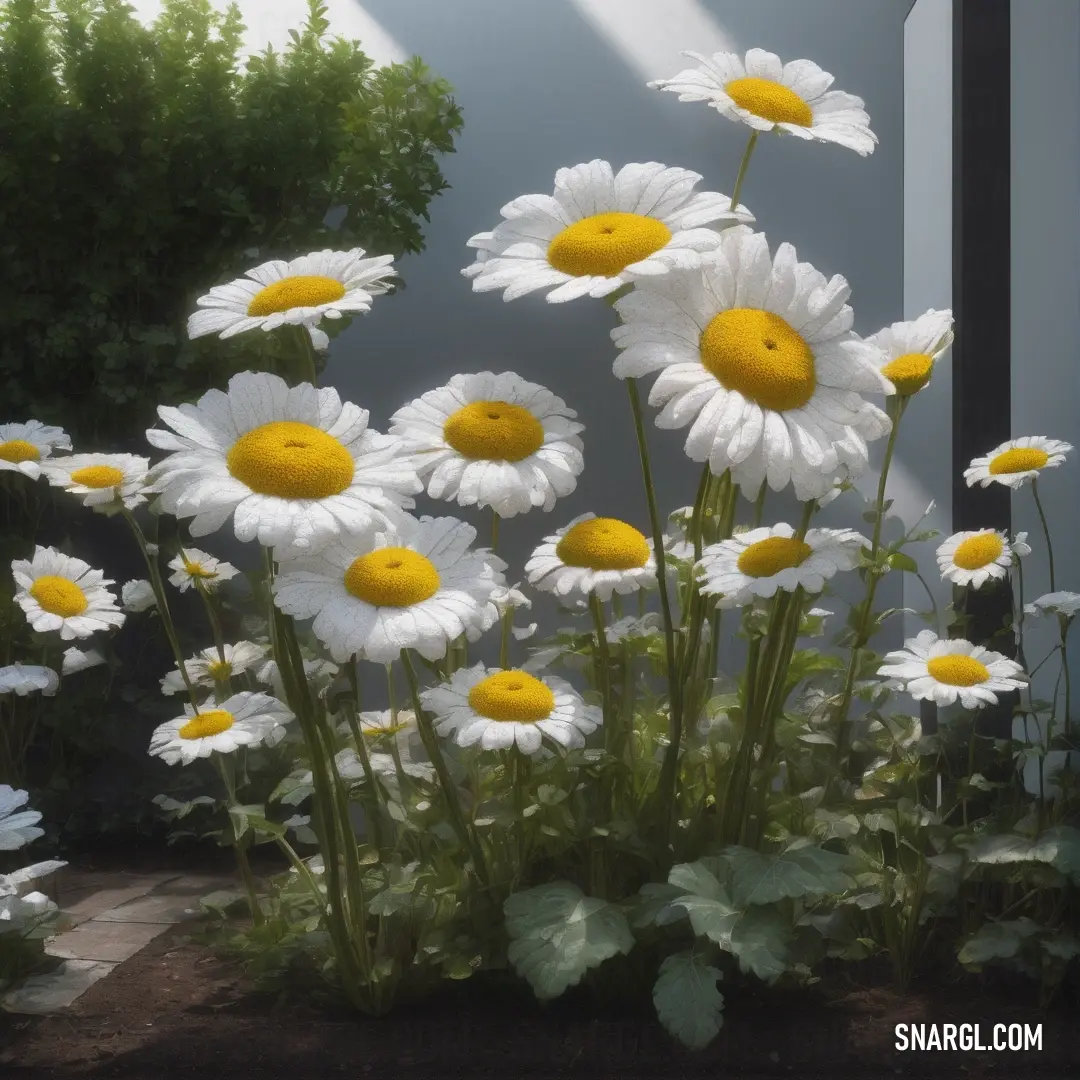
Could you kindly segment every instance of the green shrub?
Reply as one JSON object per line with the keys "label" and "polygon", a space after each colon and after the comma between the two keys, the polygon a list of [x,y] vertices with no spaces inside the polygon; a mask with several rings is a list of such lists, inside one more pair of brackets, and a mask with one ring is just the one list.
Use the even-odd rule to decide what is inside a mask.
{"label": "green shrub", "polygon": [[[185,340],[184,321],[199,293],[265,259],[332,246],[399,255],[423,249],[420,223],[433,196],[446,188],[435,155],[451,151],[462,120],[445,81],[432,77],[420,61],[376,69],[357,43],[328,37],[324,5],[312,0],[306,24],[282,54],[268,49],[243,66],[237,58],[243,26],[235,6],[222,16],[205,0],[166,0],[163,16],[147,29],[121,0],[0,0],[0,296],[0,387],[6,419],[36,418],[66,427],[79,449],[134,438],[153,421],[155,405],[185,399],[258,361],[251,342],[228,348]],[[323,222],[332,207],[348,207],[336,231]]]}

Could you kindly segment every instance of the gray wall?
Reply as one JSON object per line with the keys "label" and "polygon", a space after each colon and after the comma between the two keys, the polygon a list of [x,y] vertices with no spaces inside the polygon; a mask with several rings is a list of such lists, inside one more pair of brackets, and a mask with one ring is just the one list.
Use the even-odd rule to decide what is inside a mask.
{"label": "gray wall", "polygon": [[[603,36],[604,18],[583,18],[586,8],[610,18],[612,4],[541,0],[370,0],[363,6],[391,37],[453,83],[466,120],[457,154],[444,160],[452,189],[434,202],[426,252],[401,262],[408,289],[381,301],[334,343],[325,380],[370,410],[378,428],[400,404],[462,371],[513,370],[563,396],[585,422],[586,467],[577,491],[546,516],[537,512],[503,525],[503,545],[517,572],[542,534],[587,510],[647,525],[625,388],[611,375],[613,315],[605,303],[584,299],[556,306],[535,295],[504,304],[499,294],[473,294],[459,270],[472,261],[464,240],[499,221],[498,208],[518,194],[551,191],[555,169],[602,156],[616,164],[654,159],[703,173],[702,187],[730,194],[748,130],[699,105],[645,88],[646,77],[670,76],[685,65],[678,49],[712,50],[698,39],[675,41],[649,74],[635,69],[631,59],[655,45],[657,14],[685,13],[683,4],[627,2],[618,42]],[[825,274],[842,273],[852,282],[856,329],[865,335],[902,316],[903,22],[908,5],[900,0],[816,0],[811,5],[782,0],[711,0],[689,5],[695,20],[740,51],[761,45],[787,59],[809,57],[836,76],[836,87],[863,96],[881,145],[869,159],[835,146],[770,137],[760,142],[742,196],[774,246],[785,239]],[[685,433],[659,432],[649,422],[662,505],[669,510],[692,501],[699,471],[681,452]],[[825,520],[850,525],[858,520],[857,499],[835,503]]]}
{"label": "gray wall", "polygon": [[[913,319],[932,307],[940,309],[951,306],[952,272],[952,0],[917,0],[906,20],[904,82],[904,193],[903,319]],[[947,355],[928,387],[915,398],[904,418],[889,487],[896,513],[908,528],[914,525],[932,499],[937,505],[924,526],[948,535],[951,531],[951,435],[952,384],[951,358]],[[941,583],[934,556],[939,539],[911,549],[932,588],[940,609],[950,601],[951,591]],[[905,574],[903,605],[925,612],[929,603],[919,581]],[[904,636],[913,636],[926,624],[911,615],[905,618]]]}
{"label": "gray wall", "polygon": [[[1080,12],[1076,0],[1027,0],[1012,3],[1011,246],[1012,272],[1012,422],[1014,435],[1041,434],[1066,440],[1080,449]],[[1074,540],[1080,530],[1080,458],[1074,453],[1066,465],[1046,476],[1040,490],[1053,539],[1058,590],[1080,592],[1080,549]],[[1049,590],[1048,569],[1030,490],[1025,488],[1013,498],[1013,528],[1030,531],[1035,551],[1025,565],[1025,584],[1028,601]],[[1028,659],[1037,663],[1057,639],[1056,619],[1034,624],[1028,646]],[[1039,675],[1035,687],[1037,697],[1050,698],[1058,665],[1052,662]],[[1070,667],[1074,686],[1080,686],[1080,667],[1075,656]],[[1047,763],[1050,770],[1060,765],[1062,755],[1054,754]],[[1075,633],[1070,644],[1074,655],[1080,648]],[[1029,782],[1037,775],[1029,768]],[[1074,720],[1080,709],[1073,705]]]}

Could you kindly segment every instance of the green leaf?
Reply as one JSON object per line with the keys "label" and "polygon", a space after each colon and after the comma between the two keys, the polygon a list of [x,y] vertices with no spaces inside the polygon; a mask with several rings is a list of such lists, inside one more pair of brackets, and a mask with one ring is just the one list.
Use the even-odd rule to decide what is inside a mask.
{"label": "green leaf", "polygon": [[973,863],[985,865],[1003,865],[1027,862],[1036,862],[1049,864],[1076,883],[1080,883],[1080,829],[1064,825],[1050,828],[1041,833],[1036,839],[1013,833],[987,835],[979,838],[968,850],[968,859]]}
{"label": "green leaf", "polygon": [[229,817],[233,825],[234,837],[238,840],[243,837],[251,826],[251,819],[255,818],[264,821],[265,807],[259,803],[249,805],[231,805],[228,809]]}
{"label": "green leaf", "polygon": [[702,1049],[714,1039],[722,1026],[724,998],[716,988],[716,983],[722,976],[720,970],[706,963],[697,951],[691,949],[667,957],[661,966],[652,994],[658,1018],[667,1031],[683,1045],[692,1050]]}
{"label": "green leaf", "polygon": [[769,904],[785,898],[814,898],[847,891],[856,884],[850,872],[854,869],[854,861],[850,856],[832,852],[810,844],[791,848],[781,854],[765,854],[748,848],[732,846],[724,849],[720,854],[730,865],[732,873],[732,895],[737,906]]}
{"label": "green leaf", "polygon": [[891,554],[888,561],[891,569],[917,574],[919,570],[917,562],[910,556],[905,553],[897,551]]}
{"label": "green leaf", "polygon": [[738,920],[732,929],[728,948],[737,958],[742,971],[752,973],[767,982],[775,981],[787,968],[787,953],[791,930],[777,909],[770,907],[754,907],[745,912]]}
{"label": "green leaf", "polygon": [[986,923],[973,935],[967,940],[960,950],[958,958],[965,966],[978,967],[992,960],[1010,959],[1017,955],[1025,939],[1037,933],[1040,928],[1038,924],[1026,918],[1016,920],[992,922]]}
{"label": "green leaf", "polygon": [[623,912],[606,901],[585,895],[571,883],[555,882],[513,894],[503,903],[507,931],[510,938],[508,957],[518,974],[527,980],[540,1001],[558,997],[569,987],[577,984],[588,969],[615,955],[628,953],[635,942]]}
{"label": "green leaf", "polygon": [[669,883],[653,883],[643,883],[637,896],[633,898],[630,914],[631,925],[636,928],[643,928],[650,925],[663,926],[668,925],[686,917],[686,910],[675,905],[675,901],[683,894],[684,890]]}

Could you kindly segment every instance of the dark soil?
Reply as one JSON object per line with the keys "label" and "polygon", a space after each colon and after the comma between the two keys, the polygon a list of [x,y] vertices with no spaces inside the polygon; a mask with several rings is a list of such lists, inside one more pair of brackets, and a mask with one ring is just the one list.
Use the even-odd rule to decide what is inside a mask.
{"label": "dark soil", "polygon": [[[0,1076],[7,1080],[212,1078],[216,1080],[304,1080],[338,1075],[433,1080],[482,1077],[620,1080],[823,1077],[894,1078],[1042,1077],[1058,1080],[1080,1075],[1080,1029],[1073,1004],[1036,1009],[1032,984],[996,988],[969,978],[947,986],[916,987],[902,996],[880,985],[861,985],[852,979],[863,969],[845,968],[810,989],[779,991],[751,985],[720,985],[726,997],[725,1025],[718,1039],[705,1051],[694,1055],[677,1048],[655,1021],[649,1001],[598,1010],[582,989],[543,1009],[520,984],[508,979],[462,983],[420,1003],[402,1004],[385,1019],[371,1019],[307,1004],[252,992],[239,969],[179,933],[166,933],[84,994],[65,1015],[39,1018],[0,1015]],[[900,1023],[979,1023],[986,1043],[996,1023],[1042,1024],[1043,1050],[1023,1052],[895,1051],[894,1026]],[[168,869],[169,865],[147,858],[137,870]]]}

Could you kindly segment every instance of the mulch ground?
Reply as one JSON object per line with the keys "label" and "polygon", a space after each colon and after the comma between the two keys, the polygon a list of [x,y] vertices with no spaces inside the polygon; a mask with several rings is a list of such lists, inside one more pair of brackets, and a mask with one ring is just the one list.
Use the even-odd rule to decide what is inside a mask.
{"label": "mulch ground", "polygon": [[[851,981],[858,969],[846,969],[809,990],[789,991],[721,984],[726,999],[725,1026],[718,1039],[705,1051],[694,1055],[677,1048],[655,1021],[649,1001],[599,1010],[584,989],[541,1009],[526,988],[507,980],[462,983],[420,1003],[402,1004],[387,1018],[371,1019],[253,992],[239,970],[177,930],[165,934],[90,989],[64,1015],[37,1018],[0,1015],[0,1075],[6,1080],[61,1080],[119,1078],[159,1080],[200,1076],[221,1080],[302,1080],[341,1075],[433,1080],[483,1077],[617,1080],[825,1077],[891,1078],[1066,1077],[1080,1075],[1080,1030],[1073,1001],[1042,1010],[1034,1006],[1031,984],[992,988],[969,978],[947,986],[916,987],[904,995]],[[893,1048],[896,1023],[979,1023],[986,1042],[995,1023],[1043,1024],[1042,1052],[898,1052]]]}

